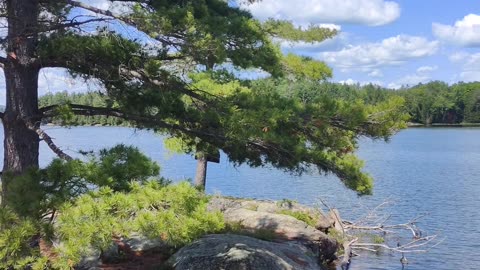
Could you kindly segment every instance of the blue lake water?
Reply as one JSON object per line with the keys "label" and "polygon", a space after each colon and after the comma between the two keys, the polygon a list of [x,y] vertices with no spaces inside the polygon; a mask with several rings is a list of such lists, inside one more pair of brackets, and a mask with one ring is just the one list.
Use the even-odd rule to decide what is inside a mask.
{"label": "blue lake water", "polygon": [[[365,170],[375,178],[375,187],[373,196],[359,197],[353,192],[348,190],[333,176],[314,174],[309,174],[298,177],[270,168],[233,167],[223,155],[220,164],[208,164],[207,192],[233,196],[280,200],[284,198],[293,199],[305,204],[319,205],[320,199],[339,209],[345,219],[354,220],[384,201],[392,202],[381,211],[392,216],[387,223],[393,224],[406,222],[419,215],[427,214],[418,225],[426,235],[437,234],[446,240],[425,254],[406,254],[410,264],[404,269],[480,269],[480,128],[419,128],[405,130],[394,136],[389,143],[362,139],[358,153],[366,162]],[[163,176],[177,180],[193,178],[196,163],[193,158],[183,155],[170,155],[164,148],[161,137],[150,132],[118,127],[78,127],[69,129],[54,127],[45,127],[61,148],[75,156],[78,150],[95,150],[121,143],[135,145],[152,158],[161,164]],[[399,260],[401,255],[394,253],[384,252],[380,254],[362,253],[353,260],[351,269],[402,269]],[[46,165],[54,156],[43,143],[41,149],[41,165]]]}

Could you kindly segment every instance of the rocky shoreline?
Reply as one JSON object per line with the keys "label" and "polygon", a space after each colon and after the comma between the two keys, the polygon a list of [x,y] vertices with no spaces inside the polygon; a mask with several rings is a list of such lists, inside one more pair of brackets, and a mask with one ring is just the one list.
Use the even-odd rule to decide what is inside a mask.
{"label": "rocky shoreline", "polygon": [[229,198],[216,196],[211,198],[208,207],[208,211],[219,211],[223,213],[225,220],[226,228],[224,232],[216,234],[206,235],[179,249],[165,245],[162,241],[154,241],[140,237],[132,236],[128,239],[118,239],[114,248],[97,256],[85,259],[78,269],[175,269],[179,270],[196,269],[236,269],[240,270],[255,269],[287,270],[294,269],[303,269],[308,270],[323,269],[337,259],[337,252],[342,244],[330,236],[335,230],[335,219],[319,210],[305,206],[289,200],[279,201],[266,201]]}

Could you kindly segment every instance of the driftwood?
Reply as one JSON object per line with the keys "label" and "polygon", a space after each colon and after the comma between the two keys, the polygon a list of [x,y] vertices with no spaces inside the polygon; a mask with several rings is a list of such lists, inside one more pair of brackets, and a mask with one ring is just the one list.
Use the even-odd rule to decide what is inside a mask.
{"label": "driftwood", "polygon": [[354,239],[350,241],[346,241],[343,243],[344,253],[343,257],[340,264],[342,269],[343,270],[348,270],[350,266],[351,262],[351,259],[353,256],[354,255],[352,247],[353,244],[358,241],[358,238],[354,238]]}
{"label": "driftwood", "polygon": [[[390,202],[384,202],[367,213],[365,216],[354,222],[341,219],[338,209],[329,207],[324,201],[320,202],[329,209],[329,217],[333,222],[333,229],[336,230],[343,240],[342,244],[344,252],[339,263],[343,270],[348,270],[350,266],[352,258],[356,255],[355,251],[369,251],[377,253],[381,249],[402,254],[400,261],[403,267],[409,262],[405,256],[406,253],[425,253],[443,242],[444,239],[439,239],[439,235],[425,235],[417,225],[422,218],[427,214],[420,215],[404,223],[398,224],[388,224],[391,215],[378,215],[377,212]],[[398,240],[396,245],[392,245],[391,241],[373,243],[364,241],[361,237],[357,237],[358,233],[363,233],[367,231],[373,234],[383,238],[387,236],[398,235],[404,231],[408,231],[412,235],[411,239],[402,244]]]}

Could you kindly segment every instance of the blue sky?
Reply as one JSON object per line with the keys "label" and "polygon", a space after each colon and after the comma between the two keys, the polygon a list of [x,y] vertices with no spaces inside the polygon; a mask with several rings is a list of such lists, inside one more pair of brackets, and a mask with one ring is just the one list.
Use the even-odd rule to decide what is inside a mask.
{"label": "blue sky", "polygon": [[319,60],[326,61],[334,70],[334,81],[353,83],[366,83],[371,82],[393,88],[436,80],[441,80],[450,83],[480,80],[480,1],[464,0],[450,1],[428,0],[400,0],[394,1],[372,0],[299,0],[295,1],[283,0],[265,0],[248,7],[259,20],[271,17],[290,20],[298,25],[317,24],[332,24],[340,30],[340,34],[332,40],[316,44],[284,44],[284,50],[311,56]]}
{"label": "blue sky", "polygon": [[[340,34],[334,38],[321,43],[309,44],[282,42],[283,51],[310,56],[327,63],[333,68],[334,74],[332,81],[365,84],[369,82],[392,88],[438,80],[453,83],[461,81],[480,81],[480,1],[470,0],[448,1],[444,0],[268,0],[264,0],[251,5],[246,6],[260,21],[271,17],[289,20],[300,26],[315,24],[340,29]],[[50,92],[98,90],[102,86],[94,82],[86,83],[71,78],[65,70],[57,69],[42,69],[39,80],[39,91],[40,95]],[[111,9],[111,2],[104,0],[82,0],[90,4],[105,9]],[[5,91],[0,91],[0,104],[5,104]],[[0,77],[0,89],[4,89],[4,79]]]}

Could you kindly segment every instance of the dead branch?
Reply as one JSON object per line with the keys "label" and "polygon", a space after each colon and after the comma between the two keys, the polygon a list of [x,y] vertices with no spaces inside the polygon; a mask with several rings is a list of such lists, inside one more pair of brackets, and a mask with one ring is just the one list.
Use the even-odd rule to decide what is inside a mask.
{"label": "dead branch", "polygon": [[[438,235],[423,236],[421,231],[417,226],[420,220],[426,216],[426,214],[419,215],[404,223],[396,224],[386,224],[390,219],[391,215],[381,215],[377,214],[378,210],[385,206],[390,202],[384,202],[371,210],[363,217],[354,222],[342,220],[336,209],[331,207],[324,201],[320,199],[323,205],[329,209],[329,216],[334,223],[334,230],[342,234],[344,254],[339,262],[342,269],[345,270],[349,269],[352,258],[355,254],[355,251],[365,251],[377,253],[381,249],[402,254],[401,262],[403,266],[408,262],[405,256],[406,253],[425,253],[441,244],[446,239],[439,239]],[[386,241],[385,236],[400,234],[405,230],[412,234],[412,239],[402,244],[398,241],[394,244],[390,243],[393,241]],[[364,231],[372,232],[372,236],[380,234],[383,238],[381,243],[361,242],[366,240],[359,236]]]}
{"label": "dead branch", "polygon": [[53,142],[52,138],[39,127],[39,125],[36,125],[30,121],[25,121],[26,126],[30,129],[36,132],[40,138],[41,139],[45,142],[54,153],[61,158],[68,161],[73,160],[73,158],[64,152]]}
{"label": "dead branch", "polygon": [[404,253],[425,253],[437,246],[445,240],[443,239],[437,242],[432,245],[427,247],[427,245],[431,244],[438,236],[434,234],[433,236],[423,237],[415,240],[406,244],[400,245],[396,247],[392,247],[386,244],[364,243],[356,243],[352,244],[352,249],[360,249],[372,251],[376,252],[379,251],[372,248],[382,248],[393,252]]}
{"label": "dead branch", "polygon": [[341,263],[341,266],[342,270],[348,270],[350,266],[351,262],[351,258],[353,257],[353,252],[352,245],[359,240],[357,239],[359,238],[354,238],[354,239],[350,241],[346,241],[343,243],[344,253]]}

